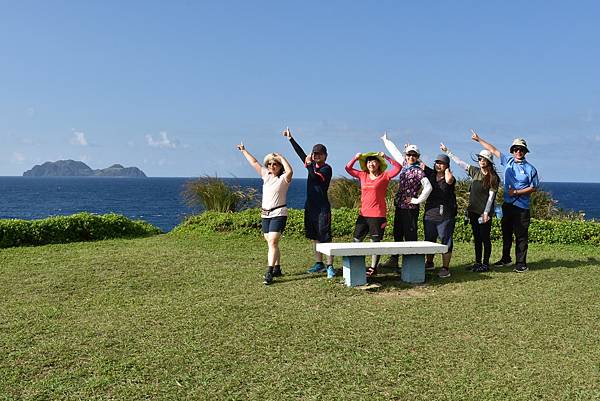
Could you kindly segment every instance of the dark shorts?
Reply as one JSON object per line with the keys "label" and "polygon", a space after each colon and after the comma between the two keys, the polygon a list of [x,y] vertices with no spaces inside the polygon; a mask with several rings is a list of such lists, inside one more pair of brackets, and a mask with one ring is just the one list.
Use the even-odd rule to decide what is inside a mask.
{"label": "dark shorts", "polygon": [[283,233],[286,225],[287,220],[287,216],[277,216],[279,217],[267,218],[262,218],[262,231],[264,235],[270,232],[278,232]]}
{"label": "dark shorts", "polygon": [[388,220],[384,217],[366,217],[359,215],[356,222],[355,228],[354,239],[358,241],[362,241],[368,233],[370,235],[373,242],[379,242],[383,240],[384,232]]}
{"label": "dark shorts", "polygon": [[424,223],[425,241],[436,242],[439,237],[441,244],[448,246],[448,252],[452,252],[453,248],[453,242],[452,237],[454,232],[455,226],[455,218],[448,219],[439,221],[424,219]]}
{"label": "dark shorts", "polygon": [[331,231],[331,211],[315,211],[305,210],[304,219],[304,226],[305,236],[310,239],[323,243],[331,242],[332,238]]}

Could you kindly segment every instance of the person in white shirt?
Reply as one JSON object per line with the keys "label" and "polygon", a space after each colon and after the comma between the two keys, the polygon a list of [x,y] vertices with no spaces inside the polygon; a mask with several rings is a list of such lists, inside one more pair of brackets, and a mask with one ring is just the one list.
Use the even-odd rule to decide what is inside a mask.
{"label": "person in white shirt", "polygon": [[288,213],[286,203],[287,192],[292,179],[293,170],[286,158],[279,154],[273,153],[266,155],[262,166],[247,150],[241,142],[237,147],[245,157],[248,162],[263,179],[261,212],[262,224],[262,231],[265,239],[268,245],[268,267],[264,277],[263,283],[267,285],[271,284],[274,277],[282,276],[279,242],[282,234],[285,228]]}

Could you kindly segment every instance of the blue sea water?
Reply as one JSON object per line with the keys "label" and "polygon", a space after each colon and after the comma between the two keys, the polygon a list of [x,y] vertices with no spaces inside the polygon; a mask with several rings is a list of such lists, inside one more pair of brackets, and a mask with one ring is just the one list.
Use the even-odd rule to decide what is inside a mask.
{"label": "blue sea water", "polygon": [[[37,219],[55,215],[67,215],[83,211],[99,214],[112,212],[122,214],[133,219],[142,219],[168,232],[189,215],[197,213],[201,210],[191,208],[186,205],[181,195],[184,185],[191,178],[149,178],[67,177],[40,178],[36,177],[0,177],[0,218]],[[544,183],[543,188],[552,193],[560,208],[585,211],[587,219],[600,219],[600,183]],[[294,208],[303,208],[305,197],[306,179],[294,178],[288,193],[288,206]],[[255,188],[260,192],[262,180],[251,178],[227,178],[226,183],[244,188]]]}

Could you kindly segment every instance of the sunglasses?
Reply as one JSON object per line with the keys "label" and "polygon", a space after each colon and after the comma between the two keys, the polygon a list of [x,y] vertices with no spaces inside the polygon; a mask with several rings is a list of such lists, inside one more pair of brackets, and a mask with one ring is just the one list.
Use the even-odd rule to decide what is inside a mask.
{"label": "sunglasses", "polygon": [[483,160],[488,161],[486,158],[479,156],[477,158],[478,161],[482,161]]}
{"label": "sunglasses", "polygon": [[279,166],[280,164],[276,162],[269,162],[268,161],[267,166]]}
{"label": "sunglasses", "polygon": [[407,153],[406,156],[409,157],[414,157],[418,158],[419,156],[418,154],[414,153]]}
{"label": "sunglasses", "polygon": [[524,153],[527,151],[524,148],[520,147],[514,147],[512,150],[513,153],[518,152]]}

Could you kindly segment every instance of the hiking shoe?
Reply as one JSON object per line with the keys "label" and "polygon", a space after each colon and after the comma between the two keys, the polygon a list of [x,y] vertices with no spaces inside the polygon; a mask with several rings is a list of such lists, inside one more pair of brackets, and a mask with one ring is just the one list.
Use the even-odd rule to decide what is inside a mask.
{"label": "hiking shoe", "polygon": [[312,273],[319,273],[325,271],[326,269],[325,265],[321,262],[315,262],[315,264],[310,268],[309,268],[307,272]]}
{"label": "hiking shoe", "polygon": [[283,274],[281,267],[275,267],[273,270],[272,276],[275,277],[281,277]]}
{"label": "hiking shoe", "polygon": [[511,262],[511,260],[506,260],[500,259],[500,260],[494,263],[493,266],[496,266],[501,267],[509,265]]}
{"label": "hiking shoe", "polygon": [[273,281],[273,274],[271,271],[267,271],[264,276],[263,284],[268,285],[272,283]]}
{"label": "hiking shoe", "polygon": [[433,261],[430,262],[426,261],[425,264],[425,269],[426,271],[430,271],[435,270],[435,267]]}
{"label": "hiking shoe", "polygon": [[327,268],[327,278],[330,279],[334,278],[336,274],[335,270],[333,266],[334,265],[328,265]]}
{"label": "hiking shoe", "polygon": [[450,272],[448,268],[442,267],[438,274],[438,277],[443,278],[447,278],[451,276]]}
{"label": "hiking shoe", "polygon": [[384,268],[396,269],[399,267],[398,262],[398,257],[394,255],[393,255],[389,257],[385,263],[380,264],[381,267]]}
{"label": "hiking shoe", "polygon": [[481,263],[476,262],[471,266],[466,267],[466,271],[470,271],[474,272],[478,270],[480,268],[481,264]]}
{"label": "hiking shoe", "polygon": [[518,265],[512,270],[519,273],[526,272],[528,271],[528,267],[525,265]]}
{"label": "hiking shoe", "polygon": [[489,265],[483,264],[479,264],[479,266],[475,269],[473,269],[473,272],[477,272],[479,273],[483,272],[487,272],[491,269],[489,269]]}

